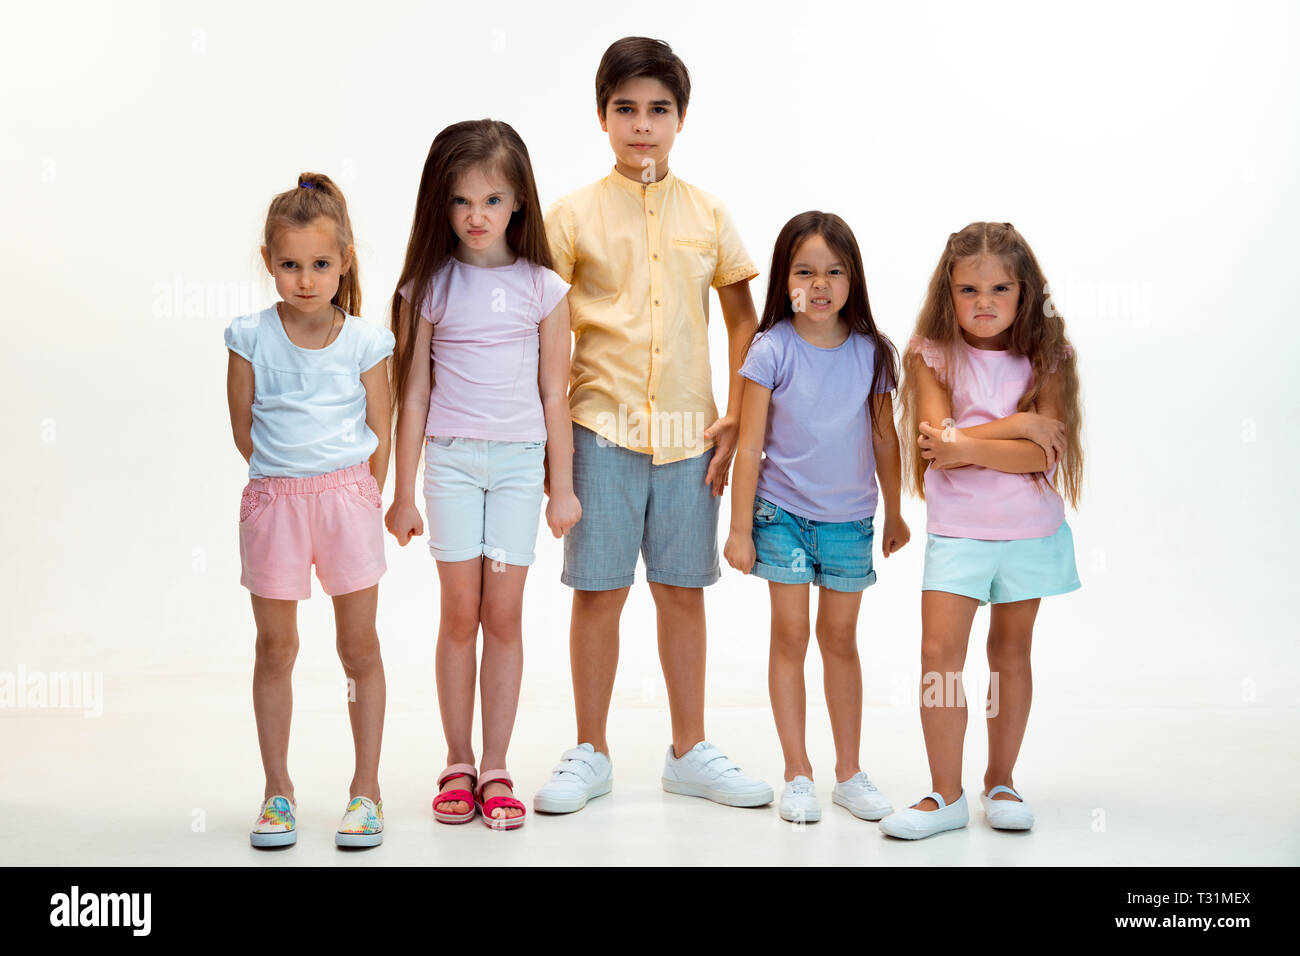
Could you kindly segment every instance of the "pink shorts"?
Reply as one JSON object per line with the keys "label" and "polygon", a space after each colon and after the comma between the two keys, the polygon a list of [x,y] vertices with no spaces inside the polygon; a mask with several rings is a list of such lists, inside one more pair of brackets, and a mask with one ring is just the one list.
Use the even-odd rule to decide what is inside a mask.
{"label": "pink shorts", "polygon": [[254,594],[271,599],[305,600],[311,597],[310,573],[313,562],[322,588],[331,597],[374,586],[386,571],[384,548],[381,493],[366,461],[323,475],[294,478],[273,477],[251,479],[242,493],[239,529],[242,569],[241,584]]}

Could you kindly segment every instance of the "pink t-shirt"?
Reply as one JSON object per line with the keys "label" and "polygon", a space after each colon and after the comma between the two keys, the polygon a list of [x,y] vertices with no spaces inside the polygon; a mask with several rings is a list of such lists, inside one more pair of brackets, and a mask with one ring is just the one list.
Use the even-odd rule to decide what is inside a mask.
{"label": "pink t-shirt", "polygon": [[[1032,475],[1011,474],[980,466],[973,465],[949,470],[926,469],[927,533],[945,536],[989,540],[1008,540],[1045,537],[1056,533],[1064,519],[1064,501],[1050,484],[1055,465],[1046,475],[1047,481],[1034,481]],[[959,339],[957,359],[950,374],[942,347],[929,340],[913,337],[909,344],[950,390],[953,419],[957,428],[966,428],[1007,417],[1017,412],[1017,404],[1030,385],[1033,370],[1029,358],[1006,351],[977,349]]]}
{"label": "pink t-shirt", "polygon": [[[427,435],[509,441],[543,441],[547,436],[538,384],[539,324],[566,296],[569,286],[556,273],[520,257],[508,267],[477,267],[452,258],[433,278],[422,316],[433,325],[431,348],[434,379],[425,431]],[[398,290],[410,300],[410,283]]]}

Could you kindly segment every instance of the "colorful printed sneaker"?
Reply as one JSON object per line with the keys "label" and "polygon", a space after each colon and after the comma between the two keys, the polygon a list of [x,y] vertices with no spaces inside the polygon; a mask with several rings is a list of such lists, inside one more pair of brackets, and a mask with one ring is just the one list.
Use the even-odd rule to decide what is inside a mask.
{"label": "colorful printed sneaker", "polygon": [[360,847],[372,847],[381,844],[383,827],[382,800],[377,804],[366,796],[355,796],[350,800],[336,835],[337,846]]}
{"label": "colorful printed sneaker", "polygon": [[262,848],[288,846],[296,843],[296,830],[294,814],[297,805],[283,795],[274,795],[266,799],[262,807],[259,818],[250,834],[251,846]]}

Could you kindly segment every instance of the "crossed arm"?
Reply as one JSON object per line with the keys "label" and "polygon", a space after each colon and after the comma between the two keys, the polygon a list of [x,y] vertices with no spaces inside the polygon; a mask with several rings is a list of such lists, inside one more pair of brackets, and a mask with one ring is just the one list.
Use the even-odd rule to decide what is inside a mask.
{"label": "crossed arm", "polygon": [[1058,383],[1054,376],[1047,379],[1032,412],[1019,412],[1001,419],[948,432],[946,441],[942,421],[951,418],[951,402],[947,391],[928,366],[917,358],[913,368],[916,377],[920,436],[908,436],[919,443],[924,458],[935,468],[946,469],[977,465],[1009,473],[1028,473],[1045,472],[1055,465],[1064,449],[1064,427],[1059,419],[1060,413]]}

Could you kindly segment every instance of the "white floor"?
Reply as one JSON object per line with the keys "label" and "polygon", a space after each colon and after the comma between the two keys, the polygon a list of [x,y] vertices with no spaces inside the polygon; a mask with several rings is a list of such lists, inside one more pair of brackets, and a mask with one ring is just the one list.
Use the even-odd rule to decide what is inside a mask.
{"label": "white floor", "polygon": [[[968,733],[965,777],[973,812],[970,827],[914,844],[891,840],[829,803],[834,758],[824,710],[811,709],[808,735],[825,813],[821,822],[800,827],[781,822],[774,807],[743,811],[664,793],[658,785],[669,725],[663,704],[616,699],[611,721],[616,788],[575,815],[545,817],[531,813],[522,830],[498,834],[477,823],[457,827],[438,825],[430,815],[433,780],[444,756],[435,709],[390,699],[381,776],[386,820],[385,845],[372,851],[338,851],[332,842],[351,772],[351,744],[343,702],[329,699],[334,682],[299,678],[291,760],[299,806],[299,845],[272,852],[252,850],[246,836],[260,802],[262,783],[246,675],[138,678],[110,689],[118,706],[93,719],[66,712],[0,710],[0,786],[6,810],[0,820],[0,862],[9,865],[364,865],[519,864],[1152,865],[1297,864],[1300,860],[1300,812],[1297,808],[1296,707],[1062,707],[1036,703],[1015,781],[1039,817],[1034,831],[1015,835],[989,830],[977,805],[986,741],[976,718]],[[864,766],[898,808],[915,801],[929,788],[918,718],[914,707],[877,706],[864,713]],[[783,764],[768,709],[719,706],[708,711],[709,736],[747,769],[779,787]],[[512,769],[526,801],[570,742],[573,721],[566,707],[521,712],[512,749]]]}

